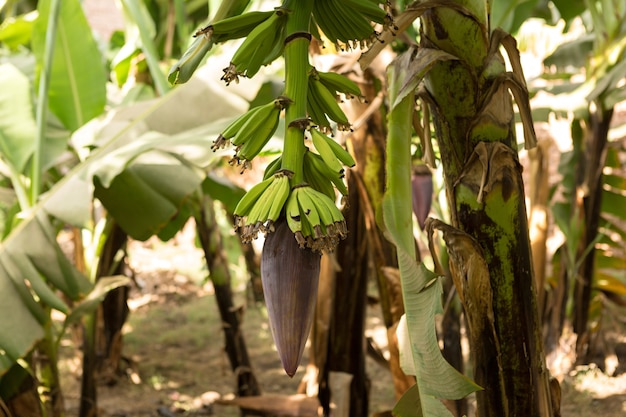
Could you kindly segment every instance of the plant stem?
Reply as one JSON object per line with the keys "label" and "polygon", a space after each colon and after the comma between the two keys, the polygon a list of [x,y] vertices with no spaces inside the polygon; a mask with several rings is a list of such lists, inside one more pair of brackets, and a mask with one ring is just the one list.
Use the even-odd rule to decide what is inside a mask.
{"label": "plant stem", "polygon": [[293,172],[292,185],[303,183],[303,158],[305,150],[304,141],[304,128],[299,125],[291,125],[293,121],[305,120],[307,116],[306,109],[309,64],[308,53],[310,37],[298,36],[299,33],[308,33],[310,20],[313,4],[313,0],[301,0],[297,1],[287,0],[282,6],[291,11],[288,17],[286,30],[285,63],[286,72],[285,83],[285,94],[291,101],[286,109],[285,119],[286,129],[281,168]]}
{"label": "plant stem", "polygon": [[61,0],[51,0],[51,6],[46,33],[45,47],[43,61],[43,66],[40,79],[36,112],[37,133],[35,143],[31,168],[31,177],[30,206],[36,204],[38,198],[41,190],[41,157],[45,134],[47,119],[48,92],[52,67],[57,30],[57,25],[60,13],[61,4]]}

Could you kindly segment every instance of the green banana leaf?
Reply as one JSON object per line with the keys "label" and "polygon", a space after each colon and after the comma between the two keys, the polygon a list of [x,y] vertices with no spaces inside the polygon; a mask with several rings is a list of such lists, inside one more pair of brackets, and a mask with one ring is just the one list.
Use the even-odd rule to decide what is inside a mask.
{"label": "green banana leaf", "polygon": [[34,112],[31,100],[30,82],[26,76],[11,64],[1,64],[0,69],[0,151],[4,162],[10,165],[15,172],[22,172],[27,161],[34,151],[34,143],[36,132],[36,124],[33,116]]}
{"label": "green banana leaf", "polygon": [[0,41],[13,50],[17,50],[21,46],[28,44],[30,41],[34,22],[39,14],[35,11],[22,15],[6,19],[0,26]]}
{"label": "green banana leaf", "polygon": [[126,233],[133,238],[139,240],[145,240],[161,231],[180,211],[181,207],[194,191],[197,191],[202,181],[201,176],[191,168],[183,164],[174,155],[157,151],[151,151],[140,155],[123,171],[112,180],[108,187],[104,187],[96,175],[95,180],[95,197],[101,201],[109,213]]}
{"label": "green banana leaf", "polygon": [[461,398],[479,389],[477,385],[454,369],[443,357],[439,348],[435,331],[435,315],[441,311],[441,283],[438,276],[416,261],[413,228],[411,198],[411,125],[414,97],[403,92],[404,87],[413,84],[414,78],[423,76],[424,70],[415,71],[411,64],[414,52],[408,51],[395,60],[388,68],[389,90],[389,102],[394,103],[388,114],[388,131],[386,164],[387,182],[382,205],[384,226],[389,238],[396,245],[405,309],[406,325],[399,326],[398,337],[407,340],[404,348],[400,347],[404,373],[416,375],[417,387],[415,393],[420,398],[412,400],[421,407],[416,410],[416,414],[401,414],[408,416],[451,416],[449,412],[437,398]]}
{"label": "green banana leaf", "polygon": [[[82,227],[89,227],[95,191],[111,214],[133,234],[142,238],[154,233],[166,238],[176,232],[189,214],[185,205],[190,196],[200,190],[206,175],[206,169],[225,153],[212,153],[210,146],[217,135],[228,123],[248,108],[248,102],[232,90],[206,79],[194,77],[189,83],[172,91],[165,96],[112,111],[76,130],[71,141],[82,161],[49,190],[0,244],[0,290],[4,300],[0,305],[0,377],[43,336],[43,330],[50,318],[40,303],[67,314],[67,320],[75,321],[79,315],[90,310],[111,285],[124,285],[123,280],[107,281],[105,287],[95,286],[75,269],[65,257],[57,243],[50,217],[62,222]],[[74,301],[71,309],[57,291]],[[215,97],[220,97],[220,105],[215,107]]]}
{"label": "green banana leaf", "polygon": [[160,95],[166,94],[170,88],[165,75],[160,66],[160,58],[155,44],[153,40],[156,34],[155,24],[144,1],[138,0],[121,0],[124,13],[127,19],[127,27],[130,26],[133,34],[132,38],[134,42],[128,44],[140,47],[146,59],[150,73],[154,82],[156,89]]}
{"label": "green banana leaf", "polygon": [[[82,9],[79,0],[62,0],[55,43],[53,63],[50,69],[49,107],[68,130],[73,131],[103,112],[106,100],[106,82],[107,78],[104,61]],[[50,0],[41,0],[38,5],[39,16],[34,25],[32,36],[32,47],[40,69],[43,64],[43,55],[45,47],[47,22],[50,11]]]}
{"label": "green banana leaf", "polygon": [[70,310],[65,303],[49,285],[51,284],[69,298],[76,301],[88,295],[92,288],[92,284],[72,266],[56,242],[54,231],[44,212],[40,211],[31,213],[0,245],[0,290],[3,296],[3,301],[0,305],[0,376],[6,372],[12,364],[24,355],[44,335],[44,327],[50,319],[40,304],[44,304],[66,313]]}
{"label": "green banana leaf", "polygon": [[491,0],[491,6],[490,21],[493,29],[500,28],[509,33],[514,33],[518,30],[522,23],[530,17],[539,15],[546,18],[550,17],[548,7],[540,8],[539,0]]}

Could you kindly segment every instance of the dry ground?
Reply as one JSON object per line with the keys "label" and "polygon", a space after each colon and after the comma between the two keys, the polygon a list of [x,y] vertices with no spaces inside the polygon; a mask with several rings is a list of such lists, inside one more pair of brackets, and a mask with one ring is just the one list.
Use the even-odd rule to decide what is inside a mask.
{"label": "dry ground", "polygon": [[[102,417],[203,416],[233,417],[240,415],[237,408],[214,404],[216,397],[229,398],[235,390],[235,380],[223,349],[223,339],[217,307],[210,286],[200,284],[204,276],[202,254],[193,246],[192,229],[188,230],[168,245],[152,240],[145,244],[135,243],[131,245],[131,264],[137,275],[136,279],[141,288],[135,288],[130,303],[132,311],[125,333],[125,356],[131,360],[127,376],[121,378],[116,385],[99,387],[99,405]],[[626,373],[614,379],[593,368],[582,368],[565,376],[563,383],[563,417],[579,417],[597,414],[603,417],[626,416]],[[248,302],[244,288],[237,293],[237,303],[249,304],[245,311],[243,324],[246,341],[256,375],[264,393],[295,394],[305,371],[302,365],[293,379],[288,378],[282,369],[272,342],[264,309]],[[80,369],[80,358],[76,356],[77,349],[68,340],[63,349],[62,373],[69,417],[77,415]],[[389,371],[372,361],[368,361],[368,373],[373,383],[372,388],[371,413],[389,409],[395,404]],[[372,308],[368,322],[372,336],[385,334],[380,327],[376,308]]]}

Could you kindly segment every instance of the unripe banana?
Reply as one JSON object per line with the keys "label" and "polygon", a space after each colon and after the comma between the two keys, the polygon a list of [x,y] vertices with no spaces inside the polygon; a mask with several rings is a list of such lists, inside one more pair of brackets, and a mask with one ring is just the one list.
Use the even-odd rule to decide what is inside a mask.
{"label": "unripe banana", "polygon": [[275,11],[253,11],[247,13],[227,18],[213,23],[201,29],[195,33],[195,37],[204,34],[209,36],[217,43],[248,36],[252,30],[272,15]]}
{"label": "unripe banana", "polygon": [[272,15],[252,30],[235,53],[231,61],[230,66],[225,69],[222,78],[228,84],[233,81],[238,81],[239,76],[253,77],[264,63],[266,57],[273,51],[275,42],[280,41],[277,37],[277,33],[282,33],[282,27],[286,21],[286,11],[282,9],[277,8]]}
{"label": "unripe banana", "polygon": [[290,175],[283,172],[277,172],[274,180],[278,182],[276,191],[272,197],[272,204],[268,214],[267,221],[266,232],[273,232],[275,223],[278,219],[289,196],[290,192]]}
{"label": "unripe banana", "polygon": [[270,209],[273,201],[272,196],[276,192],[278,184],[274,176],[270,185],[259,198],[251,209],[245,221],[246,225],[255,227],[257,232],[260,228],[260,225],[266,221]]}
{"label": "unripe banana", "polygon": [[358,85],[347,77],[341,74],[333,72],[317,72],[320,82],[325,86],[331,91],[335,91],[344,94],[348,97],[361,97],[362,95],[361,91]]}
{"label": "unripe banana", "polygon": [[360,7],[360,11],[354,7],[350,7],[342,0],[315,0],[313,12],[315,20],[329,40],[335,44],[341,42],[352,47],[369,42],[375,33],[370,21],[370,15],[379,23],[384,23],[386,14],[383,10],[377,11],[367,5],[367,7]]}
{"label": "unripe banana", "polygon": [[236,119],[222,132],[214,142],[211,148],[214,151],[225,147],[230,139],[232,139],[239,131],[244,124],[258,112],[262,106],[257,106],[243,114]]}
{"label": "unripe banana", "polygon": [[325,232],[330,234],[328,229],[333,225],[334,221],[333,216],[327,205],[322,202],[321,199],[326,197],[325,195],[312,189],[309,195],[311,200],[315,206],[320,218],[321,223]]}
{"label": "unripe banana", "polygon": [[261,259],[261,274],[268,314],[273,336],[283,367],[288,375],[292,377],[295,373],[300,362],[305,345],[311,328],[317,297],[318,281],[320,269],[320,254],[307,249],[303,249],[294,241],[292,232],[284,220],[276,223],[276,231],[268,235],[264,243]]}
{"label": "unripe banana", "polygon": [[267,124],[276,106],[276,102],[272,101],[263,105],[256,107],[253,114],[249,117],[245,119],[243,123],[239,128],[231,141],[234,146],[241,146],[248,140],[255,135],[257,130]]}
{"label": "unripe banana", "polygon": [[353,10],[357,12],[362,15],[365,19],[381,24],[385,24],[386,20],[388,19],[388,15],[385,10],[379,7],[380,1],[360,0],[342,0],[348,10]]}
{"label": "unripe banana", "polygon": [[304,159],[304,163],[309,164],[311,169],[312,173],[328,180],[332,182],[340,193],[345,196],[349,193],[346,186],[344,183],[340,174],[333,171],[326,165],[319,155],[309,151],[305,153]]}
{"label": "unripe banana", "polygon": [[333,138],[327,137],[327,142],[331,148],[338,159],[345,165],[349,167],[355,167],[356,163],[351,154],[341,145],[337,143]]}
{"label": "unripe banana", "polygon": [[[256,131],[251,131],[252,135],[245,141],[237,152],[236,157],[241,160],[250,161],[260,152],[270,139],[278,127],[281,109],[276,106],[272,110],[267,117],[264,124],[258,127]],[[246,125],[241,129],[246,129]]]}
{"label": "unripe banana", "polygon": [[315,191],[309,186],[299,188],[297,197],[300,208],[301,215],[303,214],[310,226],[312,232],[311,236],[315,239],[321,238],[324,234],[321,228],[321,220],[317,209],[308,192]]}
{"label": "unripe banana", "polygon": [[325,114],[320,98],[317,97],[316,92],[312,89],[313,79],[309,77],[307,93],[307,110],[309,117],[314,124],[318,125],[322,129],[326,131],[330,131],[330,124]]}
{"label": "unripe banana", "polygon": [[329,118],[337,123],[340,130],[350,130],[350,124],[344,112],[340,107],[334,94],[333,94],[318,80],[314,78],[310,78],[309,84],[316,99],[321,105],[325,113]]}
{"label": "unripe banana", "polygon": [[259,198],[267,188],[271,185],[273,178],[269,178],[259,183],[254,186],[247,192],[244,195],[240,200],[235,209],[233,213],[235,217],[243,217],[247,215],[252,207]]}
{"label": "unripe banana", "polygon": [[[329,198],[334,199],[336,195],[334,186],[332,182],[311,169],[310,164],[305,162],[303,165],[303,169],[304,179],[306,183],[310,184],[311,187],[320,192],[328,196]],[[311,152],[307,150],[306,152]]]}
{"label": "unripe banana", "polygon": [[313,144],[325,163],[329,166],[329,168],[341,175],[344,171],[343,165],[334,152],[329,143],[330,141],[334,142],[335,141],[324,134],[315,129],[311,129],[310,132]]}
{"label": "unripe banana", "polygon": [[306,238],[305,240],[302,234],[302,217],[300,213],[300,208],[298,204],[297,197],[297,188],[292,189],[287,201],[285,209],[285,215],[289,229],[293,232],[300,247],[300,248],[304,248],[306,243]]}

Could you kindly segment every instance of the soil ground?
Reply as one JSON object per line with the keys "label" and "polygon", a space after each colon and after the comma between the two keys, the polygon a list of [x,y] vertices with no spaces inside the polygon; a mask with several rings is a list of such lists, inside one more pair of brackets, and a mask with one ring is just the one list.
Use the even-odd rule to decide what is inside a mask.
{"label": "soil ground", "polygon": [[[240,415],[237,407],[215,404],[217,398],[231,398],[236,389],[234,376],[223,348],[224,342],[219,314],[210,285],[202,285],[205,274],[202,253],[193,245],[193,229],[188,229],[167,245],[154,239],[144,243],[133,242],[130,247],[131,265],[136,274],[136,283],[130,302],[131,312],[124,336],[124,355],[129,361],[128,373],[114,385],[99,387],[98,401],[102,417],[205,416],[232,417]],[[584,367],[565,375],[561,384],[563,390],[562,417],[582,417],[596,414],[605,417],[626,416],[626,374],[613,378],[593,367]],[[246,306],[243,318],[243,331],[255,373],[264,394],[296,394],[304,373],[302,365],[292,380],[283,371],[273,344],[264,308],[251,302],[244,287],[237,286],[236,303]],[[80,378],[80,358],[77,347],[68,339],[63,347],[61,367],[68,417],[77,416]],[[367,371],[372,383],[370,413],[391,409],[395,401],[389,371],[372,360],[368,360]],[[368,333],[384,348],[385,338],[376,307],[369,310]]]}

